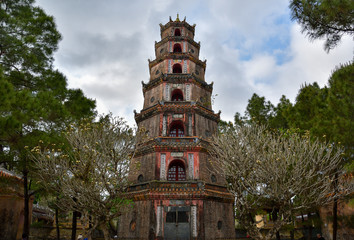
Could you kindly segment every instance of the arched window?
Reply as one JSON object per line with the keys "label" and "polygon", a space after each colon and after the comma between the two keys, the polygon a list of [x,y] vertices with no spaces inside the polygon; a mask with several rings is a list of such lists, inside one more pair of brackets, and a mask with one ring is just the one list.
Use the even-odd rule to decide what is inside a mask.
{"label": "arched window", "polygon": [[179,64],[174,64],[173,67],[173,73],[182,73],[182,66]]}
{"label": "arched window", "polygon": [[183,137],[184,135],[184,129],[182,121],[173,121],[171,124],[170,128],[170,132],[169,136],[172,137]]}
{"label": "arched window", "polygon": [[181,90],[179,89],[175,89],[174,91],[173,89],[171,100],[174,101],[183,101],[183,94]]}
{"label": "arched window", "polygon": [[168,176],[167,180],[170,181],[184,181],[186,180],[186,176],[185,169],[183,162],[179,160],[174,160],[170,165],[168,171]]}
{"label": "arched window", "polygon": [[180,29],[176,28],[178,29],[175,29],[174,36],[181,36],[181,33]]}
{"label": "arched window", "polygon": [[182,52],[182,49],[180,44],[174,44],[173,52]]}

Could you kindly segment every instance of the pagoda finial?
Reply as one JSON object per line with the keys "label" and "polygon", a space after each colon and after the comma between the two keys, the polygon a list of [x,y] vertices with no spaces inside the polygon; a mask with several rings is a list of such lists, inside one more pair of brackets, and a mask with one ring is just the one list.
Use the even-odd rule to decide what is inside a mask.
{"label": "pagoda finial", "polygon": [[178,12],[177,15],[176,21],[179,22],[180,21]]}

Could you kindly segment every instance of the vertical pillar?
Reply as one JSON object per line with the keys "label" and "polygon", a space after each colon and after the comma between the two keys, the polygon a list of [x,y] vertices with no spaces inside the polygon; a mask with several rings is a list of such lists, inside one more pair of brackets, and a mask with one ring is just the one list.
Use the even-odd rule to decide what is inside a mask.
{"label": "vertical pillar", "polygon": [[193,180],[194,178],[194,154],[190,153],[192,154],[188,154],[188,158],[189,172],[189,179]]}
{"label": "vertical pillar", "polygon": [[156,229],[157,235],[158,237],[162,237],[163,235],[163,230],[162,232],[163,226],[163,206],[157,206],[157,214],[156,219],[157,217],[156,225]]}
{"label": "vertical pillar", "polygon": [[171,85],[167,84],[165,86],[165,99],[166,101],[170,101],[170,86]]}
{"label": "vertical pillar", "polygon": [[197,237],[197,206],[191,206],[191,223],[192,237],[195,238]]}
{"label": "vertical pillar", "polygon": [[186,101],[190,101],[190,84],[186,84],[186,98],[185,96]]}
{"label": "vertical pillar", "polygon": [[162,132],[162,136],[166,136],[167,134],[167,116],[163,116],[163,121]]}
{"label": "vertical pillar", "polygon": [[161,154],[160,159],[160,180],[166,180],[166,154]]}

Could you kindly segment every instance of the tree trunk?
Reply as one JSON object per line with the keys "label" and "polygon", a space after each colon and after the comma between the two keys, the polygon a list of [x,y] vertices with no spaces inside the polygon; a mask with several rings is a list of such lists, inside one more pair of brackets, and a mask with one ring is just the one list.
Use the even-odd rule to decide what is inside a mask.
{"label": "tree trunk", "polygon": [[[278,210],[273,210],[272,214],[272,218],[275,224],[275,221],[277,221],[278,217]],[[279,240],[280,240],[280,234],[278,230],[276,233],[276,239]]]}
{"label": "tree trunk", "polygon": [[295,240],[294,239],[295,225],[294,218],[295,217],[291,216],[292,229],[290,231],[290,236],[291,240]]}
{"label": "tree trunk", "polygon": [[311,213],[308,213],[308,240],[311,240],[312,236],[312,230],[311,217]]}
{"label": "tree trunk", "polygon": [[101,225],[101,230],[103,231],[104,237],[105,240],[110,240],[109,229],[108,231],[107,223],[106,225],[105,223]]}
{"label": "tree trunk", "polygon": [[56,228],[57,240],[60,240],[60,232],[59,223],[59,219],[58,214],[59,216],[59,211],[57,207],[55,210],[55,214]]}
{"label": "tree trunk", "polygon": [[77,222],[77,217],[78,213],[77,211],[73,211],[72,226],[72,233],[71,240],[76,240],[76,236]]}
{"label": "tree trunk", "polygon": [[294,240],[294,230],[291,230],[290,232],[290,236],[291,240]]}
{"label": "tree trunk", "polygon": [[23,183],[24,191],[24,222],[23,233],[29,238],[30,231],[29,230],[29,197],[30,199],[28,192],[28,170],[26,166],[25,166],[22,173],[23,173],[23,177],[24,181]]}
{"label": "tree trunk", "polygon": [[[337,238],[338,218],[337,220],[338,211],[337,213],[338,207],[338,201],[337,197],[334,198],[333,209],[333,240],[336,240]],[[334,186],[335,194],[337,194],[338,178],[338,174],[335,174]]]}
{"label": "tree trunk", "polygon": [[337,215],[338,203],[338,199],[336,198],[334,199],[333,208],[333,238],[331,239],[336,240],[337,238],[337,232],[338,224]]}

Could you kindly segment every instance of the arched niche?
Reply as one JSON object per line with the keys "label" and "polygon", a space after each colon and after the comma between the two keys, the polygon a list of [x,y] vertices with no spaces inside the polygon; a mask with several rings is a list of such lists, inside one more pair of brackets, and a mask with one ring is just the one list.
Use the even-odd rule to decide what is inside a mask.
{"label": "arched niche", "polygon": [[182,53],[182,48],[180,44],[176,43],[178,44],[174,44],[173,49],[174,54],[176,52],[180,53],[181,51]]}
{"label": "arched niche", "polygon": [[183,93],[180,89],[176,89],[172,91],[171,98],[172,101],[183,101]]}
{"label": "arched niche", "polygon": [[170,126],[169,136],[172,137],[184,137],[184,129],[183,122],[179,120],[175,121],[173,121]]}
{"label": "arched niche", "polygon": [[182,68],[181,64],[177,64],[179,63],[173,65],[173,73],[182,73]]}
{"label": "arched niche", "polygon": [[174,35],[175,36],[181,36],[181,32],[179,28],[177,28],[176,30],[175,28]]}
{"label": "arched niche", "polygon": [[168,169],[167,180],[170,181],[185,181],[186,179],[186,172],[185,167],[183,161],[179,160],[173,160],[170,164]]}

